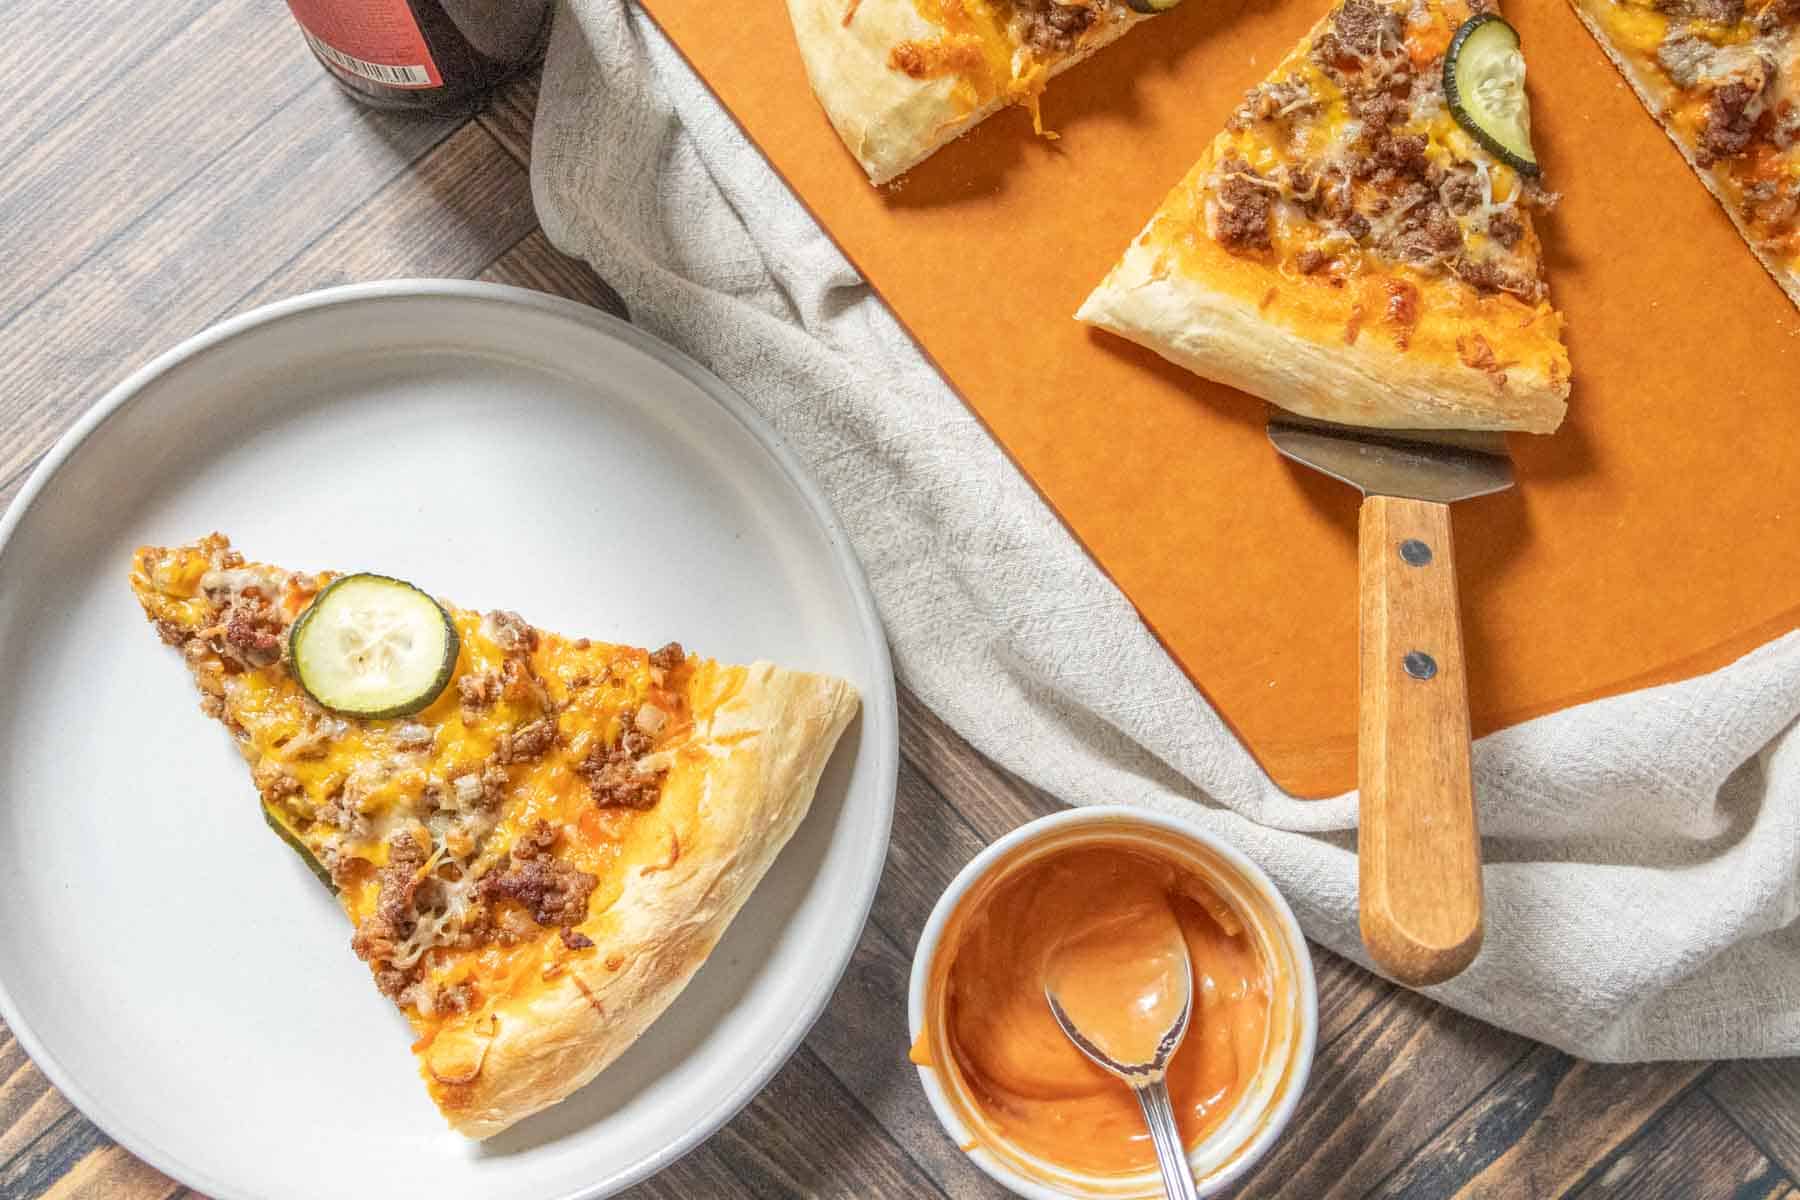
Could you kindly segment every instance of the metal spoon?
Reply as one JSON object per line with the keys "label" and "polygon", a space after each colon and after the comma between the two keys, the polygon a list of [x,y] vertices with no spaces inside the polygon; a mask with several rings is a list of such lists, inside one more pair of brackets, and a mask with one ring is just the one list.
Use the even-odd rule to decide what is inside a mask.
{"label": "metal spoon", "polygon": [[1186,944],[1177,931],[1167,950],[1179,969],[1174,971],[1180,996],[1179,1011],[1158,1041],[1150,1059],[1139,1062],[1118,1062],[1107,1054],[1069,1015],[1055,987],[1060,976],[1052,972],[1044,990],[1051,1012],[1061,1029],[1079,1050],[1097,1065],[1123,1080],[1132,1088],[1148,1125],[1167,1195],[1174,1200],[1199,1200],[1165,1081],[1167,1066],[1188,1031],[1192,1010],[1192,970]]}

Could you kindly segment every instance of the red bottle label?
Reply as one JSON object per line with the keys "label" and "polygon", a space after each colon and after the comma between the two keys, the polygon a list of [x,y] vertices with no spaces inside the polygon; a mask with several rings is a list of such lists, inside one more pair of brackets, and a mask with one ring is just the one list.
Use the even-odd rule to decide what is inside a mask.
{"label": "red bottle label", "polygon": [[344,73],[390,87],[418,89],[440,87],[444,83],[417,22],[405,0],[288,0],[289,7],[311,46],[327,64]]}

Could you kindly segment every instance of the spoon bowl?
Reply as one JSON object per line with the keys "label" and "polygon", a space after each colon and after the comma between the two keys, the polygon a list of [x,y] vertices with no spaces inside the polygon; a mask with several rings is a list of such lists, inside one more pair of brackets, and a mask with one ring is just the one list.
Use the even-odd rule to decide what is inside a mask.
{"label": "spoon bowl", "polygon": [[1166,1084],[1167,1067],[1186,1035],[1192,1018],[1192,965],[1186,942],[1170,913],[1164,938],[1147,953],[1121,954],[1119,941],[1087,939],[1063,950],[1061,969],[1052,969],[1045,983],[1045,998],[1060,1029],[1087,1058],[1131,1087],[1146,1119],[1166,1193],[1174,1200],[1197,1200],[1197,1191]]}

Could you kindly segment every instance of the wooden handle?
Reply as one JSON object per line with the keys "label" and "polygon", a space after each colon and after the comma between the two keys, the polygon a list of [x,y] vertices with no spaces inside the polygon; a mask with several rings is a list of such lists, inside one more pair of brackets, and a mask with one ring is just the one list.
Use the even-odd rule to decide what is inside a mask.
{"label": "wooden handle", "polygon": [[1469,716],[1449,510],[1445,504],[1371,495],[1360,513],[1360,600],[1359,843],[1360,923],[1363,940],[1374,960],[1397,980],[1416,987],[1441,982],[1461,972],[1479,952],[1483,931],[1480,855],[1471,781]]}

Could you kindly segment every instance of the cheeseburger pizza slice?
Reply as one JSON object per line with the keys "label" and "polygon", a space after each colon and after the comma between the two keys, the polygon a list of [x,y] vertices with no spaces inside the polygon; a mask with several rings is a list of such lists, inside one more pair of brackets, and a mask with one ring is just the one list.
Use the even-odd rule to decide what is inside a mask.
{"label": "cheeseburger pizza slice", "polygon": [[1800,0],[1572,0],[1573,7],[1728,215],[1764,266],[1795,304],[1800,304]]}
{"label": "cheeseburger pizza slice", "polygon": [[1306,415],[1367,426],[1553,431],[1564,415],[1570,380],[1560,314],[1549,304],[1533,217],[1555,200],[1538,181],[1517,35],[1484,0],[1344,0],[1254,89],[1076,316],[1128,338],[1187,368]]}
{"label": "cheeseburger pizza slice", "polygon": [[1174,7],[1180,0],[787,0],[798,44],[813,89],[840,136],[875,185],[892,180],[1003,107],[1019,103],[1031,109],[1038,131],[1044,132],[1037,102],[1048,79],[1093,54],[1150,14]]}
{"label": "cheeseburger pizza slice", "polygon": [[414,1046],[430,1095],[457,1132],[484,1138],[565,1097],[608,1065],[663,1012],[696,972],[808,809],[821,772],[858,699],[845,681],[769,666],[721,666],[669,645],[653,652],[539,631],[509,612],[480,614],[442,605],[411,585],[378,575],[307,575],[247,561],[216,533],[192,545],[138,550],[131,587],[163,640],[181,651],[201,692],[201,709],[224,725],[249,763],[267,822],[335,892],[355,928],[351,946],[419,1035]]}

